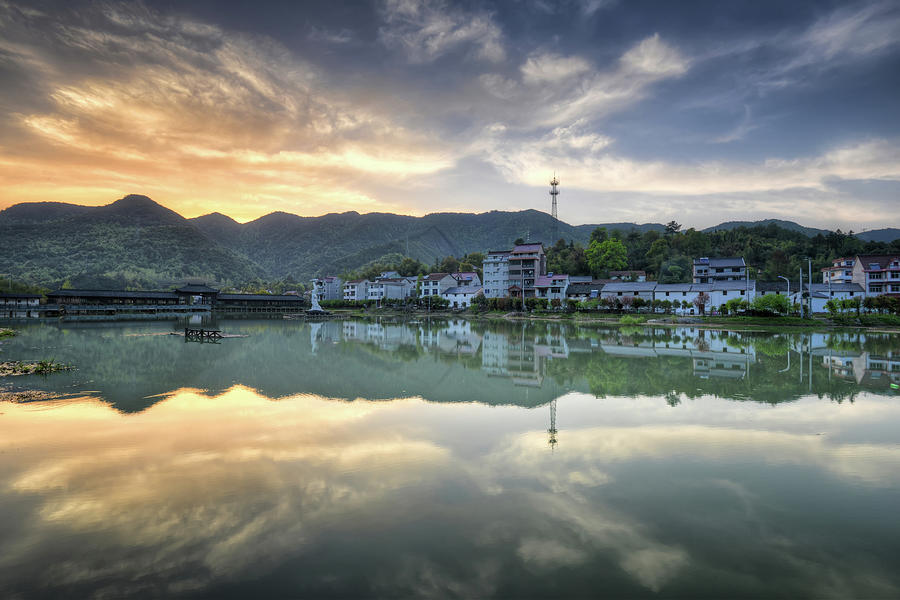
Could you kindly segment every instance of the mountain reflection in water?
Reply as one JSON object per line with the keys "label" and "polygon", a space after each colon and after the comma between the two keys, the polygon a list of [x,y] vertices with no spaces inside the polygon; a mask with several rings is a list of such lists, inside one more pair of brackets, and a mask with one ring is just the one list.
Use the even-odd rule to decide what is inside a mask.
{"label": "mountain reflection in water", "polygon": [[[894,558],[900,548],[895,508],[900,497],[900,409],[885,382],[896,376],[896,339],[885,336],[783,335],[680,329],[585,329],[559,324],[480,325],[459,320],[427,325],[353,322],[299,323],[226,321],[221,329],[251,336],[211,345],[191,344],[164,334],[166,325],[30,326],[0,350],[3,359],[43,355],[78,364],[78,372],[1,385],[42,388],[66,395],[53,401],[0,405],[0,597],[294,597],[299,596],[612,597],[896,597],[900,589]],[[558,411],[553,428],[550,401]]]}

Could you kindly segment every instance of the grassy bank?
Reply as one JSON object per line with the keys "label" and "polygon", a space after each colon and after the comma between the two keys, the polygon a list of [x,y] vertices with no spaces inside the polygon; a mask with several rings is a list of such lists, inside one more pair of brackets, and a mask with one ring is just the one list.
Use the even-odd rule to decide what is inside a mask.
{"label": "grassy bank", "polygon": [[455,311],[451,310],[409,311],[382,308],[371,310],[346,309],[332,311],[346,317],[359,318],[385,317],[418,319],[430,317],[437,318],[460,318],[490,321],[530,320],[570,322],[581,325],[695,326],[727,329],[736,327],[747,328],[813,328],[823,330],[846,328],[877,328],[881,330],[900,330],[900,318],[895,315],[880,315],[872,314],[839,318],[820,316],[813,318],[806,318],[794,316],[769,317],[751,316],[683,316],[655,314],[548,311],[521,312],[517,311]]}
{"label": "grassy bank", "polygon": [[15,330],[10,329],[6,328],[0,328],[0,339],[2,339],[15,336],[16,334]]}

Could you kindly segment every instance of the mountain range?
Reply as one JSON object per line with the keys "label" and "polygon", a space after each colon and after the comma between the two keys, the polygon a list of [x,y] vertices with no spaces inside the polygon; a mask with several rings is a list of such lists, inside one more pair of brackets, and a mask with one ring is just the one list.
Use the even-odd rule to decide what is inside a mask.
{"label": "mountain range", "polygon": [[[222,284],[247,282],[256,279],[290,278],[301,282],[318,275],[344,273],[388,254],[397,253],[431,264],[449,255],[461,256],[469,252],[509,248],[517,237],[548,244],[559,237],[586,244],[595,227],[624,231],[665,230],[662,224],[609,223],[573,226],[553,219],[549,214],[538,211],[467,213],[435,213],[420,217],[381,213],[334,213],[316,217],[303,217],[279,211],[242,224],[219,212],[188,219],[144,196],[131,194],[108,205],[95,207],[49,202],[16,204],[0,212],[0,239],[6,240],[0,251],[0,273],[50,287],[67,283],[75,287],[159,287],[194,278]],[[812,235],[829,232],[805,227],[789,221],[768,220],[759,222],[727,222],[703,231],[772,224]],[[891,240],[900,237],[898,228],[860,233],[860,239]]]}

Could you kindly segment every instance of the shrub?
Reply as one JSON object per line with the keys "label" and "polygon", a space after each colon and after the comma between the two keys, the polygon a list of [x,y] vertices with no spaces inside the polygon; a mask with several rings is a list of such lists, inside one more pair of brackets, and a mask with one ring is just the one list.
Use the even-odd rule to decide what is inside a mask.
{"label": "shrub", "polygon": [[755,297],[750,308],[756,313],[766,315],[785,315],[791,310],[790,302],[786,296],[772,294],[768,294]]}
{"label": "shrub", "polygon": [[644,323],[646,321],[646,317],[630,315],[624,315],[620,317],[618,323],[625,325],[635,325]]}

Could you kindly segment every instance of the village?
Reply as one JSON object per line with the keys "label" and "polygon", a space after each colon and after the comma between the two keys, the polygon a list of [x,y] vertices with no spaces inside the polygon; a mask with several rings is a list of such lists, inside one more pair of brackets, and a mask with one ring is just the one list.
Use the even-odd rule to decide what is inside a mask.
{"label": "village", "polygon": [[[648,281],[645,271],[610,271],[605,279],[547,272],[546,251],[540,241],[516,245],[510,250],[485,252],[482,271],[434,272],[426,275],[402,276],[396,271],[386,271],[372,279],[343,280],[338,275],[312,278],[310,295],[326,308],[382,307],[415,304],[428,310],[449,309],[492,308],[512,311],[542,309],[566,311],[604,308],[610,310],[682,315],[726,315],[749,309],[757,299],[768,296],[783,297],[780,303],[766,303],[774,314],[797,313],[807,315],[840,312],[847,309],[865,311],[867,298],[896,300],[900,295],[900,255],[859,255],[834,259],[832,266],[821,269],[819,282],[812,282],[812,270],[770,281],[751,279],[751,270],[742,257],[694,258],[691,283],[663,283]],[[125,314],[153,317],[210,311],[229,313],[301,313],[310,302],[300,291],[281,294],[225,293],[204,283],[190,283],[169,291],[101,290],[61,289],[45,294],[0,293],[0,315],[8,318],[79,317],[100,318]]]}
{"label": "village", "polygon": [[784,276],[774,282],[750,279],[750,271],[742,257],[709,258],[703,257],[693,259],[692,283],[660,283],[648,280],[644,271],[610,271],[605,279],[547,272],[545,251],[542,243],[525,243],[506,251],[490,251],[485,254],[482,278],[477,272],[433,273],[422,276],[401,277],[396,271],[384,272],[373,280],[359,279],[344,282],[337,275],[313,279],[313,292],[320,302],[333,302],[337,305],[391,300],[400,301],[412,298],[441,298],[450,308],[463,309],[494,299],[508,299],[507,308],[535,305],[534,298],[545,308],[570,309],[591,301],[619,310],[647,308],[650,312],[686,315],[727,313],[731,307],[748,307],[757,298],[763,296],[783,296],[789,305],[806,314],[827,313],[840,302],[862,303],[865,298],[900,295],[900,255],[861,255],[834,259],[832,266],[821,269],[821,282],[812,282],[812,272],[802,273],[794,280]]}

